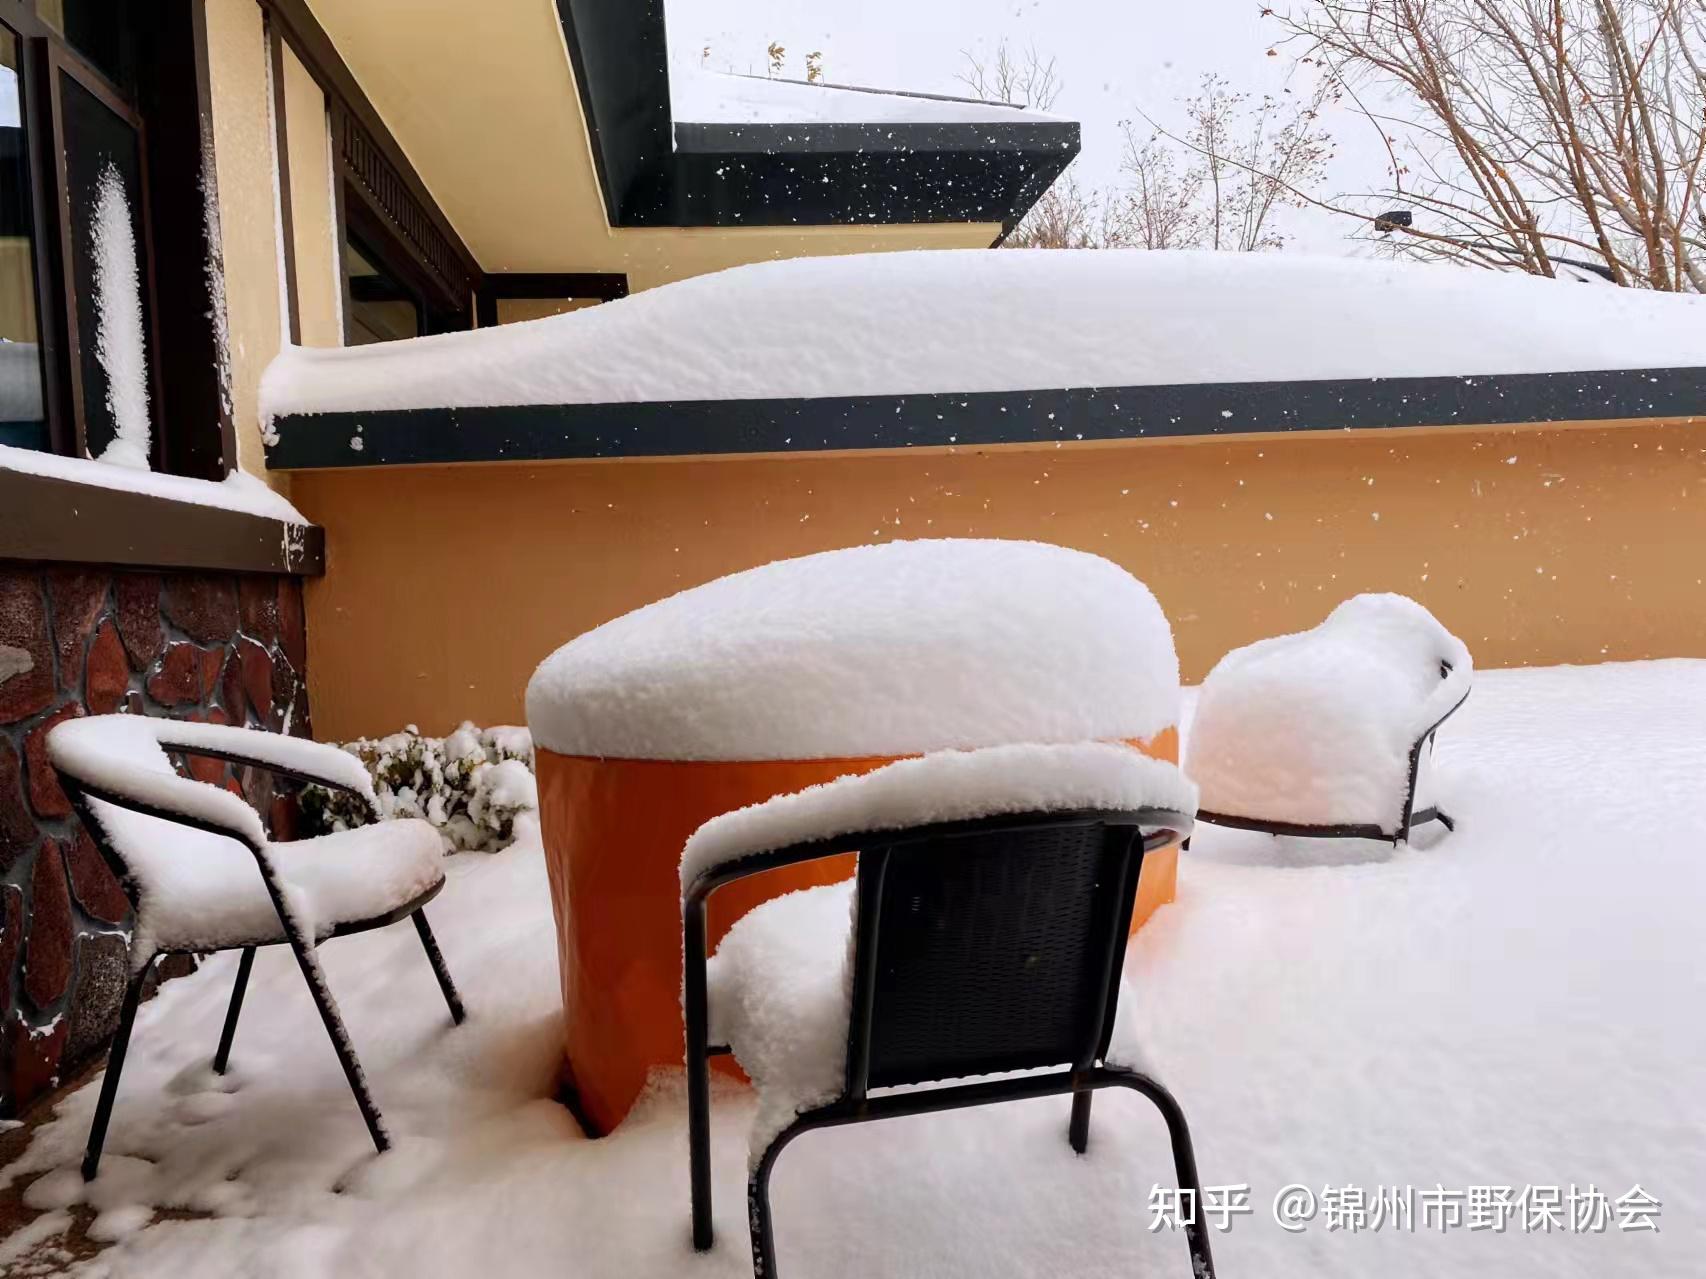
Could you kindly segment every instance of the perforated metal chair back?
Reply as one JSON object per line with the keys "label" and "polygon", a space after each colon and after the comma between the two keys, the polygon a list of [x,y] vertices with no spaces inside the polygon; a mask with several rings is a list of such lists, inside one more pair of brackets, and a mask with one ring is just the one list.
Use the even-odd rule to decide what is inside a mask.
{"label": "perforated metal chair back", "polygon": [[868,848],[861,853],[857,886],[854,1005],[850,1027],[848,1093],[957,1077],[1058,1066],[1086,1069],[1107,1051],[1142,847],[1135,816],[1044,814],[953,833]]}

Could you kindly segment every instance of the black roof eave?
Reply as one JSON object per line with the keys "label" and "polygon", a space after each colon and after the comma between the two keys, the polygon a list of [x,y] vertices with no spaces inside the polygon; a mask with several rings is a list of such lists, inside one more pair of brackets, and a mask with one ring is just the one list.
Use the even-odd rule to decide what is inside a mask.
{"label": "black roof eave", "polygon": [[784,226],[996,222],[1006,231],[1018,222],[1079,151],[1079,126],[1073,122],[1026,119],[963,122],[727,124],[673,121],[662,0],[556,0],[576,78],[611,227]]}

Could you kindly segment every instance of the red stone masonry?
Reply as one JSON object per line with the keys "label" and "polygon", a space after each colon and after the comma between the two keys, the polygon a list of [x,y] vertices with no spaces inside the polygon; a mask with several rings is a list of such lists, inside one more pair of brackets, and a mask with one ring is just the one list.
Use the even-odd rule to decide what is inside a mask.
{"label": "red stone masonry", "polygon": [[[0,1117],[10,1117],[104,1049],[112,1032],[129,972],[130,904],[71,810],[44,752],[47,730],[66,717],[124,711],[307,733],[310,722],[303,673],[306,649],[299,581],[288,577],[189,572],[151,572],[0,561]],[[269,775],[198,760],[193,775],[238,790],[276,824],[293,820],[288,797],[273,795]]]}

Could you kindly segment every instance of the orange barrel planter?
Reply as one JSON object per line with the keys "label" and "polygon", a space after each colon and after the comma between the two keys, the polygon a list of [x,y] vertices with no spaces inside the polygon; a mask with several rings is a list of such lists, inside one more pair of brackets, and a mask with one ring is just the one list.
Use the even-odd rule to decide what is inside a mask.
{"label": "orange barrel planter", "polygon": [[[528,687],[528,718],[534,733],[543,838],[557,931],[564,1018],[565,1079],[590,1130],[604,1134],[619,1124],[655,1070],[683,1063],[679,855],[695,828],[720,813],[926,751],[1030,740],[1123,740],[1156,757],[1176,761],[1178,681],[1171,632],[1147,588],[1100,557],[1032,543],[943,540],[855,548],[766,565],[683,593],[591,630],[546,659]],[[711,900],[710,935],[713,946],[735,919],[765,899],[851,875],[852,859],[772,872],[722,889]],[[1133,928],[1173,896],[1176,861],[1171,852],[1145,863]],[[853,600],[837,599],[851,579]]]}

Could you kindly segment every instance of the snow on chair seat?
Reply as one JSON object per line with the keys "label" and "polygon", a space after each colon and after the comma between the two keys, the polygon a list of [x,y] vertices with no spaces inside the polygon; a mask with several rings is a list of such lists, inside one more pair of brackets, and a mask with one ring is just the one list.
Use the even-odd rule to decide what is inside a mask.
{"label": "snow on chair seat", "polygon": [[[130,866],[147,868],[138,878],[139,896],[135,945],[139,951],[199,951],[285,943],[282,922],[248,849],[232,839],[130,811],[93,798],[88,803],[109,840]],[[440,887],[444,879],[442,839],[427,821],[406,818],[266,847],[289,907],[305,935],[324,941],[352,925],[378,918]]]}
{"label": "snow on chair seat", "polygon": [[130,977],[83,1166],[84,1178],[94,1178],[144,981],[159,956],[239,948],[243,952],[214,1068],[225,1070],[256,947],[289,944],[300,966],[377,1148],[383,1152],[390,1144],[314,952],[319,941],[412,919],[455,1022],[464,1011],[422,910],[444,885],[441,839],[428,823],[414,820],[383,822],[309,840],[273,844],[250,805],[223,788],[177,775],[167,752],[209,756],[354,793],[367,801],[376,819],[371,782],[361,762],[335,747],[261,731],[127,715],[109,715],[63,721],[48,733],[47,754],[88,833],[114,872],[136,912]]}
{"label": "snow on chair seat", "polygon": [[[1035,1096],[1073,1094],[1070,1144],[1086,1150],[1091,1093],[1099,1087],[1128,1086],[1152,1098],[1169,1125],[1181,1188],[1198,1189],[1184,1116],[1168,1092],[1141,1070],[1120,1008],[1125,941],[1143,855],[1188,835],[1196,794],[1176,767],[1116,744],[1088,742],[935,752],[775,798],[710,820],[688,841],[681,863],[694,1245],[711,1247],[708,1056],[730,1050],[758,1090],[759,1108],[750,1146],[749,1215],[756,1274],[776,1272],[767,1187],[774,1160],[793,1136],[815,1127]],[[859,854],[855,879],[770,899],[738,920],[706,960],[706,901],[717,887],[745,876],[852,851]],[[1207,1235],[1195,1225],[1186,1231],[1195,1275],[1213,1275]],[[1046,1072],[871,1096],[870,1091],[1019,1071]]]}
{"label": "snow on chair seat", "polygon": [[1417,602],[1396,594],[1367,594],[1348,599],[1312,630],[1266,639],[1227,654],[1204,679],[1188,736],[1185,768],[1202,792],[1199,820],[1281,834],[1375,838],[1402,842],[1413,827],[1434,819],[1453,825],[1428,794],[1433,740],[1440,725],[1462,704],[1470,689],[1474,667],[1468,649]]}

